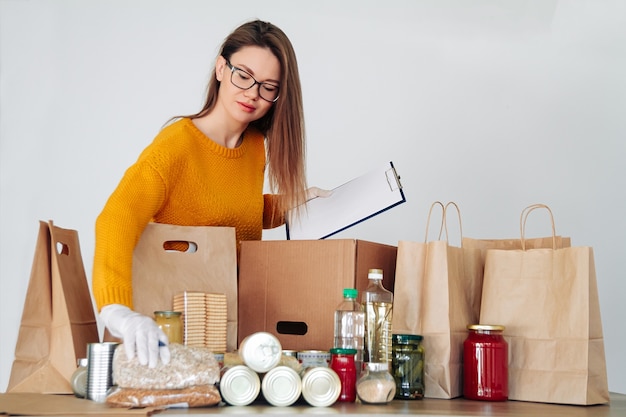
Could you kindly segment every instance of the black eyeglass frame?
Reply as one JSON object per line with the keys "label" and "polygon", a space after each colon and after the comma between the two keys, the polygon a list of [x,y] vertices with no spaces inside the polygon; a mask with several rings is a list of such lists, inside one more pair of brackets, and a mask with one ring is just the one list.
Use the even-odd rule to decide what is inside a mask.
{"label": "black eyeglass frame", "polygon": [[[273,103],[277,101],[280,96],[280,86],[272,83],[266,82],[260,82],[255,79],[250,73],[241,68],[232,65],[228,59],[226,59],[226,63],[229,68],[231,72],[231,84],[238,88],[242,90],[248,90],[252,88],[257,85],[259,86],[258,93],[260,98],[268,102]],[[236,71],[241,71],[252,79],[255,82],[247,88],[241,87],[233,82],[233,76]],[[269,85],[278,90],[278,94],[274,100],[269,100],[261,95],[261,87],[264,85]]]}

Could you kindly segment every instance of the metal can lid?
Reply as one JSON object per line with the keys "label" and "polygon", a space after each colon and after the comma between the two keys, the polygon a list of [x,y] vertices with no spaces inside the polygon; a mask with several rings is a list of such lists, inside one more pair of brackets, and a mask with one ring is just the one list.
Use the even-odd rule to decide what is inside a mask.
{"label": "metal can lid", "polygon": [[73,392],[76,397],[81,398],[85,398],[87,391],[87,369],[85,366],[81,366],[76,369],[72,375],[70,380]]}
{"label": "metal can lid", "polygon": [[468,330],[485,331],[497,331],[502,332],[505,328],[505,326],[501,325],[496,325],[478,324],[474,324],[472,325],[468,325],[467,328]]}
{"label": "metal can lid", "polygon": [[302,382],[300,377],[296,371],[289,367],[280,365],[272,369],[263,376],[261,388],[264,397],[272,406],[289,406],[299,399],[302,389]]}
{"label": "metal can lid", "polygon": [[243,406],[248,405],[254,401],[258,396],[261,386],[260,379],[257,373],[245,365],[238,365],[226,370],[220,379],[219,386],[222,397],[226,403],[236,406]]}
{"label": "metal can lid", "polygon": [[421,335],[409,334],[393,334],[392,337],[392,343],[397,344],[407,344],[416,343],[422,341],[423,337]]}
{"label": "metal can lid", "polygon": [[275,367],[279,363],[282,356],[282,348],[280,342],[273,334],[266,332],[257,332],[246,337],[241,343],[239,347],[239,353],[245,364],[253,370],[260,373],[264,373]]}
{"label": "metal can lid", "polygon": [[308,369],[302,378],[302,395],[309,405],[319,407],[326,407],[335,403],[341,394],[341,381],[335,371],[329,368],[323,367],[314,367]]}
{"label": "metal can lid", "polygon": [[181,316],[182,312],[178,311],[154,311],[154,315],[157,316],[172,317]]}
{"label": "metal can lid", "polygon": [[283,349],[282,351],[282,355],[285,356],[287,356],[297,358],[297,351],[295,350],[287,350]]}
{"label": "metal can lid", "polygon": [[302,351],[298,351],[298,355],[302,355],[307,356],[311,355],[322,356],[328,355],[329,352],[324,350],[300,350]]}

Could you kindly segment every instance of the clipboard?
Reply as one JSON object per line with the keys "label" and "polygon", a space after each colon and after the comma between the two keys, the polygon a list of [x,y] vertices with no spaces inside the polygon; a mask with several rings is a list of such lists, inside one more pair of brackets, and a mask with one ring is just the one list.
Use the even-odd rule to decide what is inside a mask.
{"label": "clipboard", "polygon": [[324,239],[375,216],[406,201],[399,176],[392,162],[389,162],[333,189],[330,197],[316,197],[304,203],[304,207],[300,206],[300,217],[296,218],[296,210],[291,210],[287,213],[286,220],[287,240],[313,240]]}

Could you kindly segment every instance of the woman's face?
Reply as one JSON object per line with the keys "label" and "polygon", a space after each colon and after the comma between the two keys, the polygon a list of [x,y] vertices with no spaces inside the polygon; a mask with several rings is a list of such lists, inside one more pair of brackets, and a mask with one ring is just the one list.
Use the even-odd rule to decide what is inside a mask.
{"label": "woman's face", "polygon": [[273,104],[272,100],[277,96],[280,86],[281,70],[279,61],[269,49],[253,46],[249,46],[241,49],[232,55],[228,61],[222,56],[218,57],[216,68],[216,77],[220,84],[218,101],[235,120],[244,123],[250,123],[263,117],[270,109]]}

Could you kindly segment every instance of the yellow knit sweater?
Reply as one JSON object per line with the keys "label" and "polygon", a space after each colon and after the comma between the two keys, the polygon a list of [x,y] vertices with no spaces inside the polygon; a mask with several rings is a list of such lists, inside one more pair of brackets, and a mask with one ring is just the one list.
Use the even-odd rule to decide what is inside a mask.
{"label": "yellow knit sweater", "polygon": [[262,229],[279,226],[283,220],[283,216],[276,216],[279,221],[272,223],[275,207],[275,195],[263,195],[265,160],[264,136],[259,132],[251,129],[246,131],[241,145],[233,149],[223,147],[210,140],[186,117],[163,129],[126,172],[96,221],[96,236],[92,283],[93,291],[98,310],[109,304],[123,304],[132,308],[132,261],[134,249],[146,225],[150,222],[197,226],[230,226],[236,228],[236,238],[238,243],[243,240],[261,240]]}

